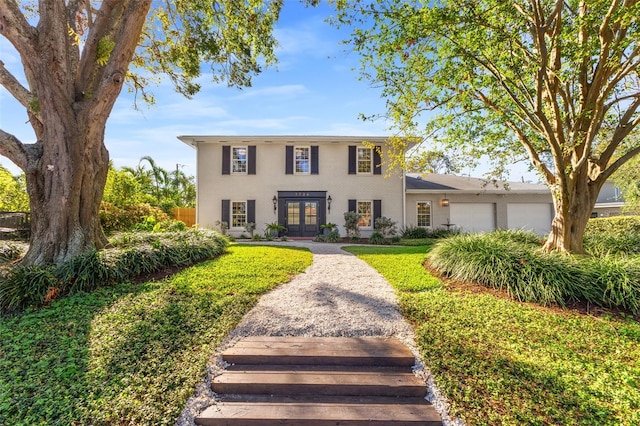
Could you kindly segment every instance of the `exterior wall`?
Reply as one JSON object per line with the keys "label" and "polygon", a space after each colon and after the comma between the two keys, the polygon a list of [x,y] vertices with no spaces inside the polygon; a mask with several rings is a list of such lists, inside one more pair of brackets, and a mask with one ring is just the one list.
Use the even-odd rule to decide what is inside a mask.
{"label": "exterior wall", "polygon": [[458,193],[454,190],[445,194],[431,191],[425,191],[421,193],[414,191],[406,195],[406,222],[407,226],[415,226],[417,222],[416,211],[416,205],[418,201],[430,201],[432,206],[432,229],[446,228],[448,223],[452,223],[450,213],[451,208],[441,206],[441,199],[448,198],[450,205],[455,204],[490,203],[495,206],[495,218],[494,222],[497,229],[509,229],[508,205],[515,203],[547,203],[549,206],[549,211],[553,214],[553,206],[550,194],[542,194],[502,193],[498,194],[492,193]]}
{"label": "exterior wall", "polygon": [[623,214],[622,210],[624,206],[624,200],[620,191],[615,185],[613,181],[606,181],[601,189],[591,216],[592,218],[601,217],[609,217]]}
{"label": "exterior wall", "polygon": [[[349,200],[381,200],[381,215],[389,217],[398,222],[402,227],[403,187],[403,178],[399,176],[384,178],[385,170],[379,175],[348,175],[348,145],[358,145],[352,141],[344,142],[337,137],[335,141],[303,142],[257,142],[253,140],[247,143],[235,142],[199,142],[197,148],[197,194],[198,198],[197,219],[199,225],[208,228],[216,228],[216,222],[222,220],[222,200],[238,201],[255,200],[255,213],[256,233],[263,233],[267,224],[278,221],[280,210],[284,208],[280,200],[274,212],[273,198],[278,196],[279,191],[304,194],[310,192],[326,191],[326,197],[331,196],[330,212],[326,203],[319,205],[324,211],[325,221],[337,224],[341,234],[345,236],[343,215],[348,209]],[[222,150],[224,145],[233,146],[256,145],[256,175],[222,175]],[[286,145],[293,146],[318,146],[319,175],[291,175],[285,173]],[[230,234],[236,236],[246,233],[243,228],[231,228]],[[371,230],[363,229],[360,234],[365,237],[371,234]]]}

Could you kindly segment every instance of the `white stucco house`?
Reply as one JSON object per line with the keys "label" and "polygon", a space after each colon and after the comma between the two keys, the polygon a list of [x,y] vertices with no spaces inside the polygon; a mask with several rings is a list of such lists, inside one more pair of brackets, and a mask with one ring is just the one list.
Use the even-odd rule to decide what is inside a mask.
{"label": "white stucco house", "polygon": [[[385,216],[395,221],[398,227],[417,226],[432,228],[456,227],[464,231],[489,231],[497,229],[529,229],[541,234],[548,233],[553,215],[552,198],[546,186],[526,183],[488,183],[484,180],[452,175],[389,173],[381,160],[385,153],[386,137],[320,136],[178,136],[179,140],[197,149],[197,202],[196,221],[202,227],[215,228],[219,222],[227,222],[231,235],[238,236],[246,232],[244,227],[247,222],[256,223],[256,232],[262,232],[268,224],[276,222],[286,227],[288,237],[314,237],[320,233],[320,225],[334,222],[344,236],[344,212],[357,211],[360,216],[360,230],[363,237],[371,235],[376,217]],[[365,145],[365,141],[381,148],[381,154]]]}

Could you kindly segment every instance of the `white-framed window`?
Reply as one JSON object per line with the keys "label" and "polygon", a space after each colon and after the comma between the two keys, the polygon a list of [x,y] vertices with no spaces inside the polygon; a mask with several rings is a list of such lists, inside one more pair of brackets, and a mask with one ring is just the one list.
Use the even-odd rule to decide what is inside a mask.
{"label": "white-framed window", "polygon": [[247,174],[248,152],[248,147],[232,147],[232,159],[231,157],[232,173],[235,174]]}
{"label": "white-framed window", "polygon": [[431,211],[431,201],[418,201],[416,205],[417,222],[417,226],[422,227],[432,227],[431,218],[432,218]]}
{"label": "white-framed window", "polygon": [[311,152],[310,147],[294,147],[294,174],[310,174],[311,160]]}
{"label": "white-framed window", "polygon": [[357,211],[359,217],[358,226],[361,228],[373,228],[373,205],[372,201],[357,201],[356,205]]}
{"label": "white-framed window", "polygon": [[371,174],[373,169],[372,162],[373,164],[373,151],[371,148],[361,147],[357,147],[357,174]]}
{"label": "white-framed window", "polygon": [[236,228],[241,228],[245,226],[247,222],[247,201],[233,201],[231,204],[231,227]]}

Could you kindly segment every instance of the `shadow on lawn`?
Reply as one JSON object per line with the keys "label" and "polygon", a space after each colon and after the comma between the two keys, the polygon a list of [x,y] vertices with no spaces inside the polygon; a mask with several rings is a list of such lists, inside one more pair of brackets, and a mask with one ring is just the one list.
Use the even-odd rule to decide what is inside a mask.
{"label": "shadow on lawn", "polygon": [[[602,392],[589,386],[589,380],[598,381],[598,377],[591,377],[587,380],[578,380],[577,375],[590,376],[587,371],[572,371],[549,368],[541,368],[539,364],[523,362],[503,356],[500,350],[481,351],[476,343],[459,340],[454,342],[449,339],[440,342],[422,335],[417,340],[426,361],[436,378],[436,383],[447,396],[454,408],[451,412],[461,415],[468,424],[488,423],[493,424],[585,424],[598,425],[633,424],[633,420],[626,417],[626,423],[621,421],[621,413],[616,411]],[[579,386],[578,381],[584,382],[584,386]]]}
{"label": "shadow on lawn", "polygon": [[79,294],[63,299],[49,307],[0,320],[0,424],[50,424],[157,423],[158,419],[174,420],[201,376],[212,348],[232,329],[246,311],[247,300],[256,297],[244,295],[223,297],[213,294],[206,295],[178,292],[169,284],[149,283],[144,285],[123,284],[101,289],[91,294]]}

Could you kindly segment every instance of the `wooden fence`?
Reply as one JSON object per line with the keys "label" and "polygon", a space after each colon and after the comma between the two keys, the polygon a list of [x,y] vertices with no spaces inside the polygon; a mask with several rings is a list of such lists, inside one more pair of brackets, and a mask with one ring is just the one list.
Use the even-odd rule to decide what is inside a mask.
{"label": "wooden fence", "polygon": [[173,208],[172,213],[174,219],[182,221],[188,226],[186,227],[192,227],[196,222],[196,208]]}
{"label": "wooden fence", "polygon": [[30,235],[30,212],[0,212],[0,239],[12,239],[16,238],[21,239],[28,239]]}

